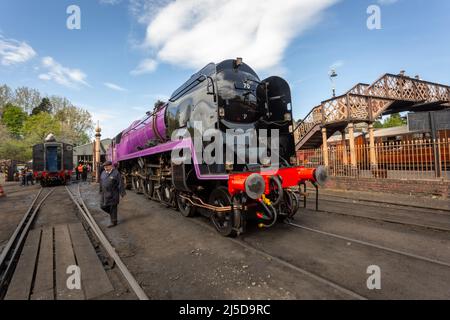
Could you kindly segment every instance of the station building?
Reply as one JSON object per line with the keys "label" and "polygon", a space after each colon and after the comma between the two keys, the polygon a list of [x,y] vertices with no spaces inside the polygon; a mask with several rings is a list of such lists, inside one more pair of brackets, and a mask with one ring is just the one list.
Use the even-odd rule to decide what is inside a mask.
{"label": "station building", "polygon": [[[74,147],[73,156],[73,162],[75,166],[82,161],[85,163],[89,163],[92,167],[93,163],[94,153],[94,142],[91,143]],[[100,163],[106,162],[106,152],[111,144],[112,140],[108,138],[109,139],[104,139],[100,141]]]}

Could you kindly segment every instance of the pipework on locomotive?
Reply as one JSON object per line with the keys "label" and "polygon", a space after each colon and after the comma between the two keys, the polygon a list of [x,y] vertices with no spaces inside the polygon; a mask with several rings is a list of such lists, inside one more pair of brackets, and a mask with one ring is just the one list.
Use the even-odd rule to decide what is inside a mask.
{"label": "pipework on locomotive", "polygon": [[[198,213],[209,217],[219,233],[225,236],[233,236],[243,233],[249,221],[255,221],[262,228],[273,226],[276,222],[292,218],[297,212],[308,181],[316,187],[327,179],[325,168],[309,169],[298,166],[295,151],[290,87],[284,79],[274,76],[261,81],[255,72],[239,58],[235,60],[226,60],[218,64],[211,63],[196,73],[172,94],[168,102],[159,104],[143,118],[134,122],[114,138],[106,156],[120,169],[127,188],[132,188],[148,197],[177,209],[188,218]],[[204,161],[201,152],[208,148],[205,140],[190,137],[204,137],[212,132],[216,134],[206,140],[217,142],[210,155],[217,158],[219,154],[227,154],[226,161]],[[242,138],[249,130],[253,132],[253,139]],[[175,154],[183,156],[186,161],[175,161]],[[251,140],[259,142],[256,153]],[[266,152],[261,152],[261,145],[267,146]],[[249,156],[257,153],[257,157]],[[233,132],[231,139],[229,132]]]}

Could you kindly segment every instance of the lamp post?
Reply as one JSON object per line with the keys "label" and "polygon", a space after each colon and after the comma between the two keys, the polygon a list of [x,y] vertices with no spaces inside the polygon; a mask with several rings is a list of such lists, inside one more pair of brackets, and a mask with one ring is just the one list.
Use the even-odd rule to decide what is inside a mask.
{"label": "lamp post", "polygon": [[95,177],[95,181],[98,183],[100,179],[100,162],[101,158],[100,154],[101,134],[101,129],[99,125],[99,122],[97,122],[97,126],[95,130],[96,132],[95,136],[94,151],[94,163]]}
{"label": "lamp post", "polygon": [[333,98],[336,97],[336,91],[334,78],[335,78],[339,75],[337,74],[335,69],[332,69],[329,73],[329,77],[332,84],[332,90]]}

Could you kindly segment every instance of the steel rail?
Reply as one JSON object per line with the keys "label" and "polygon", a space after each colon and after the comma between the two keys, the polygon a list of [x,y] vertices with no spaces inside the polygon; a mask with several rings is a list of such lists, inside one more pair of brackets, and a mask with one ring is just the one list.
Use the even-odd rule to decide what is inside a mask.
{"label": "steel rail", "polygon": [[[245,241],[232,238],[227,238],[227,239],[244,248],[266,258],[269,258],[274,261],[284,266],[315,280],[320,283],[324,284],[330,287],[346,294],[356,299],[361,300],[367,300],[369,299],[357,293],[338,284],[319,275],[313,273],[291,263],[254,247],[246,242]],[[213,227],[205,223],[198,221],[194,219],[187,220],[199,226],[206,228],[211,231],[216,231]]]}
{"label": "steel rail", "polygon": [[[433,230],[444,232],[450,232],[450,228],[448,228],[426,224],[415,223],[402,221],[398,219],[394,219],[378,217],[374,217],[347,213],[331,211],[324,209],[322,204],[322,208],[319,212],[329,214],[359,218],[374,221],[384,222],[406,226],[415,227],[424,229]],[[337,201],[329,200],[322,200],[327,201],[339,203],[344,205],[346,204],[351,204]]]}
{"label": "steel rail", "polygon": [[[25,224],[17,233],[15,232],[11,238],[13,243],[6,252],[5,249],[2,253],[2,258],[4,253],[4,257],[2,261],[2,265],[0,267],[5,268],[1,279],[0,288],[2,288],[7,280],[9,273],[18,254],[22,247],[29,230],[34,220],[37,213],[42,205],[49,196],[53,193],[54,189],[51,189],[36,206],[33,210],[31,205],[31,210],[27,211],[27,215],[24,218],[22,225]],[[2,267],[5,261],[8,254],[12,248],[13,250],[5,267]],[[34,205],[36,201],[33,201],[32,205]],[[16,240],[17,236],[18,238],[17,243]],[[13,247],[14,243],[15,243],[14,249]],[[38,198],[37,196],[35,200]]]}
{"label": "steel rail", "polygon": [[7,254],[14,243],[25,222],[29,216],[29,215],[33,208],[37,200],[41,194],[43,189],[41,188],[36,196],[33,200],[31,204],[28,208],[21,221],[20,221],[13,234],[4,248],[0,255],[0,269],[3,264],[5,260]]}
{"label": "steel rail", "polygon": [[[356,199],[347,197],[342,195],[338,195],[322,193],[322,195],[321,193],[322,198],[321,200],[333,202],[340,202],[338,201],[330,198],[336,198],[343,199],[360,202],[365,202],[381,204],[391,205],[399,207],[413,208],[418,209],[424,209],[432,211],[442,211],[446,213],[441,213],[437,212],[437,214],[447,214],[447,216],[449,211],[450,213],[450,207],[449,209],[443,208],[439,208],[426,206],[422,206],[414,204],[406,204],[396,203],[392,201],[386,201],[374,200],[358,198]],[[342,201],[342,203],[348,203],[343,201]],[[370,206],[374,206],[376,205],[372,205]]]}
{"label": "steel rail", "polygon": [[149,300],[149,298],[123,262],[117,253],[115,249],[110,243],[92,216],[92,215],[82,199],[80,189],[80,185],[78,185],[78,197],[79,203],[75,198],[75,197],[72,193],[67,186],[65,188],[74,203],[75,203],[83,217],[102,245],[118,267],[122,273],[124,277],[133,291],[140,300]]}
{"label": "steel rail", "polygon": [[355,239],[348,237],[343,236],[328,232],[315,229],[303,226],[290,222],[284,222],[288,225],[297,228],[320,234],[339,239],[355,243],[362,245],[371,247],[393,253],[424,261],[440,265],[447,267],[450,267],[450,263],[447,263],[439,260],[433,259],[418,255],[410,253],[400,250],[394,249],[380,245],[375,244],[373,243]]}

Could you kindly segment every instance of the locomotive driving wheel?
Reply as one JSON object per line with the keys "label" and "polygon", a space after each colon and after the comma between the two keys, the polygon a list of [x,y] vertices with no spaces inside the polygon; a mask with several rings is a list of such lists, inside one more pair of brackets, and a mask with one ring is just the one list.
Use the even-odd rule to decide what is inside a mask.
{"label": "locomotive driving wheel", "polygon": [[299,208],[299,199],[296,193],[290,190],[285,190],[283,196],[283,201],[280,207],[283,214],[278,216],[278,221],[282,222],[288,218],[290,219],[294,217],[294,216],[297,212]]}
{"label": "locomotive driving wheel", "polygon": [[193,217],[195,214],[195,208],[186,198],[187,196],[183,194],[179,193],[177,193],[176,196],[176,200],[178,208],[181,213],[184,217]]}
{"label": "locomotive driving wheel", "polygon": [[143,193],[143,179],[142,179],[139,177],[133,176],[132,179],[132,184],[133,188],[136,193],[141,194]]}
{"label": "locomotive driving wheel", "polygon": [[[218,232],[224,236],[229,237],[233,237],[237,235],[236,231],[233,227],[233,212],[232,211],[228,212],[212,212],[211,219]],[[224,207],[231,206],[232,202],[231,197],[226,187],[221,186],[215,189],[212,192],[209,198],[209,204],[218,207]]]}
{"label": "locomotive driving wheel", "polygon": [[147,179],[143,181],[143,192],[148,199],[152,199],[153,198],[154,188],[154,181],[150,179]]}

